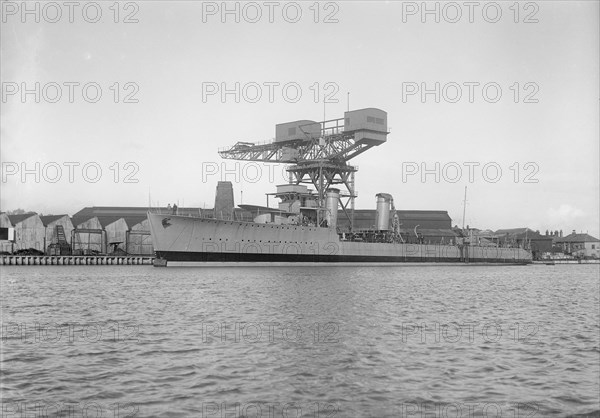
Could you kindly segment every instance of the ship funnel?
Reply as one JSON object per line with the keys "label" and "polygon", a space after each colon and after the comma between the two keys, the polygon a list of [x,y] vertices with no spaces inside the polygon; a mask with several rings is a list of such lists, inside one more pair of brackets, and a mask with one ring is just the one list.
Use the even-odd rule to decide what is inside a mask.
{"label": "ship funnel", "polygon": [[338,206],[339,197],[340,189],[331,188],[327,189],[326,196],[326,217],[327,223],[330,228],[336,228],[337,224]]}
{"label": "ship funnel", "polygon": [[391,202],[393,201],[393,197],[389,194],[385,193],[380,193],[376,195],[377,199],[376,222],[376,230],[383,231],[390,230],[390,218]]}

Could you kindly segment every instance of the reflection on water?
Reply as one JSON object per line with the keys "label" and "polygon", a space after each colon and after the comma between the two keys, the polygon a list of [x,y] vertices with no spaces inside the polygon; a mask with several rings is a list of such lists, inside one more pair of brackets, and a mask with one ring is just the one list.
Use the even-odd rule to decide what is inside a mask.
{"label": "reflection on water", "polygon": [[103,416],[305,416],[372,417],[413,416],[561,416],[599,413],[600,372],[599,278],[597,265],[560,266],[488,267],[471,266],[210,268],[156,268],[137,266],[8,267],[2,269],[2,406],[5,414],[41,411],[49,416],[103,412]]}

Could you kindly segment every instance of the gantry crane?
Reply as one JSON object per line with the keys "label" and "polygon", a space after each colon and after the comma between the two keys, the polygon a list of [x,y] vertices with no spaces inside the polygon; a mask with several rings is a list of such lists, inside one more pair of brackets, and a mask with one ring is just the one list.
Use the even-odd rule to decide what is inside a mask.
{"label": "gantry crane", "polygon": [[315,186],[317,206],[323,208],[326,192],[332,186],[341,187],[339,204],[353,226],[354,201],[356,197],[355,182],[355,174],[359,167],[348,164],[348,161],[371,148],[385,142],[388,134],[387,125],[387,113],[379,109],[368,108],[353,111],[346,111],[343,118],[318,122],[303,120],[276,125],[276,136],[274,141],[262,143],[238,142],[231,147],[219,151],[220,157],[228,159],[292,164],[286,168],[290,176],[289,183],[294,184],[306,183]]}

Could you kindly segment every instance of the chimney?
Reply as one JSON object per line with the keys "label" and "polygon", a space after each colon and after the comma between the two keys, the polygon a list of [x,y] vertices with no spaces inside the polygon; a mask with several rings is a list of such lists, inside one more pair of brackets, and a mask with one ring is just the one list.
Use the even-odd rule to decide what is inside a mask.
{"label": "chimney", "polygon": [[572,230],[572,234],[576,234],[576,230],[574,230],[576,229]]}
{"label": "chimney", "polygon": [[560,235],[558,236],[563,237],[563,232],[564,231],[560,230]]}
{"label": "chimney", "polygon": [[224,219],[226,220],[233,219],[234,201],[232,182],[228,181],[219,181],[217,185],[216,192],[214,211],[214,217],[217,219]]}

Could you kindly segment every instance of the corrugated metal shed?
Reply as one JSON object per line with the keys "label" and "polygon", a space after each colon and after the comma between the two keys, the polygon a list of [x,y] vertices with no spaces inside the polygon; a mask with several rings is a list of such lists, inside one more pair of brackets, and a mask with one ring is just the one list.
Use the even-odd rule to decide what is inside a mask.
{"label": "corrugated metal shed", "polygon": [[126,250],[128,254],[141,255],[150,255],[154,253],[152,239],[150,233],[149,219],[145,218],[138,222],[133,224],[129,223],[134,221],[131,219],[127,223],[131,225],[127,240],[127,248]]}
{"label": "corrugated metal shed", "polygon": [[0,212],[0,227],[7,228],[11,227],[13,226],[10,220],[8,215],[6,213],[2,212],[1,214]]}
{"label": "corrugated metal shed", "polygon": [[[116,248],[129,254],[149,255],[153,253],[152,243],[147,218],[148,207],[87,207],[74,214],[73,219],[79,229],[93,230],[98,232],[80,232],[82,247],[86,248],[88,237],[95,250],[101,251],[97,248],[102,248],[101,252],[113,252],[114,246],[110,243],[119,243]],[[167,214],[167,207],[163,211]],[[102,235],[102,243],[99,242]],[[99,231],[103,231],[100,236]]]}
{"label": "corrugated metal shed", "polygon": [[129,227],[127,223],[123,217],[97,217],[106,233],[107,252],[110,253],[119,250],[126,252],[126,240]]}
{"label": "corrugated metal shed", "polygon": [[103,253],[106,251],[106,240],[102,225],[99,219],[95,216],[80,215],[77,217],[73,216],[72,221],[75,226],[75,230],[73,232],[73,239],[71,244],[73,249],[74,255],[81,251],[85,254],[96,252]]}
{"label": "corrugated metal shed", "polygon": [[35,213],[28,213],[24,214],[12,215],[7,215],[13,227],[27,219],[33,216],[38,214]]}
{"label": "corrugated metal shed", "polygon": [[72,232],[74,228],[71,218],[68,215],[65,214],[61,215],[55,215],[39,216],[45,228],[45,247],[46,247],[57,240],[56,233],[56,226],[58,225],[62,226],[65,234],[65,238],[70,245],[71,242]]}
{"label": "corrugated metal shed", "polygon": [[39,216],[33,212],[29,214],[15,215],[8,215],[9,220],[15,229],[15,251],[25,249],[33,248],[39,251],[44,251],[45,228]]}
{"label": "corrugated metal shed", "polygon": [[[0,240],[0,252],[4,252],[8,253],[12,252],[13,248],[13,244],[12,241],[4,240]],[[6,213],[2,212],[1,214],[0,212],[0,228],[12,228],[12,225],[8,216]]]}

